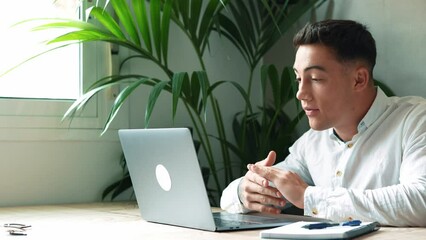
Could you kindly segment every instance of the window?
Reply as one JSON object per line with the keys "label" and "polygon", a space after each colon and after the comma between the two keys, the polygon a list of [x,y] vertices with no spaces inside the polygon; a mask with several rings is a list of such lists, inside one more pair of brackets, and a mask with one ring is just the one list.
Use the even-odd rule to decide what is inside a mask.
{"label": "window", "polygon": [[[22,0],[18,1],[5,1],[0,9],[0,51],[2,55],[3,62],[0,66],[0,72],[4,72],[8,69],[21,62],[29,57],[48,49],[44,42],[62,32],[58,31],[51,31],[35,32],[29,30],[36,24],[40,24],[40,22],[31,23],[31,22],[19,25],[13,25],[24,20],[39,18],[62,18],[79,19],[81,15],[79,9],[79,0],[66,0],[52,2],[52,0]],[[80,93],[80,53],[78,45],[72,45],[41,56],[35,59],[4,76],[0,82],[0,97],[25,98],[58,99],[76,99]]]}
{"label": "window", "polygon": [[[82,93],[83,89],[101,77],[111,74],[112,60],[110,46],[105,43],[90,43],[79,46],[78,44],[56,50],[28,62],[14,70],[0,79],[0,135],[5,132],[9,133],[11,129],[22,131],[30,129],[44,130],[63,129],[68,131],[72,129],[95,129],[98,136],[104,123],[109,104],[113,101],[113,93],[107,92],[107,96],[96,97],[86,108],[83,113],[71,122],[61,122],[62,116],[77,97]],[[18,1],[5,1],[0,9],[0,46],[1,56],[0,73],[17,63],[41,51],[40,47],[45,47],[45,44],[39,44],[43,40],[57,36],[58,32],[51,31],[33,32],[28,32],[28,28],[22,29],[20,25],[12,30],[25,35],[17,35],[19,39],[5,38],[4,31],[9,31],[9,26],[14,23],[25,19],[45,17],[76,18],[83,17],[78,6],[82,2],[86,5],[93,1],[67,0],[20,0]],[[29,44],[27,40],[35,40]]]}

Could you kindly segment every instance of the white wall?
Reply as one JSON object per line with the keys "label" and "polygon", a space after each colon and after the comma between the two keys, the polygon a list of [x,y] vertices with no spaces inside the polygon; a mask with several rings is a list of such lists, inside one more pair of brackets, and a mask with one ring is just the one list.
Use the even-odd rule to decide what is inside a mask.
{"label": "white wall", "polygon": [[[317,10],[310,13],[293,28],[292,32],[285,36],[280,44],[265,58],[265,62],[292,65],[294,58],[294,51],[291,46],[291,39],[296,31],[302,27],[308,19],[317,20],[321,20],[330,18],[337,19],[350,19],[358,21],[364,24],[368,27],[376,41],[378,55],[376,66],[374,73],[375,78],[387,84],[396,94],[401,96],[408,95],[417,95],[426,97],[426,78],[424,74],[424,64],[426,61],[426,28],[424,16],[426,9],[426,1],[422,0],[407,0],[403,1],[397,0],[328,0]],[[290,53],[285,55],[282,53]]]}
{"label": "white wall", "polygon": [[32,205],[37,204],[48,204],[90,202],[100,201],[102,190],[110,183],[120,175],[118,161],[121,149],[117,141],[103,141],[99,139],[91,141],[72,140],[38,141],[0,141],[0,206]]}

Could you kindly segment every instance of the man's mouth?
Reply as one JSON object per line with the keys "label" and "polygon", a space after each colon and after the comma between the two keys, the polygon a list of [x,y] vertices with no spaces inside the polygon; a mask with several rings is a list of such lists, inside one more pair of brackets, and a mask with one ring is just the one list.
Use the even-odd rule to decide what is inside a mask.
{"label": "man's mouth", "polygon": [[304,110],[306,114],[308,117],[313,116],[314,116],[319,113],[319,109],[315,108],[305,107]]}

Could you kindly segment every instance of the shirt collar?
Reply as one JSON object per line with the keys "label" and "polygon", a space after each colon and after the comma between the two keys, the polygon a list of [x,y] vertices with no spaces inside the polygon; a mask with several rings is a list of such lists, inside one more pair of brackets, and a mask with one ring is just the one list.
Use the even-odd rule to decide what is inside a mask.
{"label": "shirt collar", "polygon": [[[381,87],[376,87],[377,89],[376,97],[367,113],[358,125],[357,129],[359,134],[363,132],[368,129],[368,127],[372,125],[385,111],[386,110],[390,100],[380,88]],[[339,140],[339,138],[335,135],[334,130],[333,128],[330,128],[329,131],[330,138],[334,140]]]}
{"label": "shirt collar", "polygon": [[385,94],[378,86],[377,88],[377,92],[376,97],[367,113],[358,125],[358,133],[362,133],[363,132],[370,126],[384,113],[388,106],[390,100]]}

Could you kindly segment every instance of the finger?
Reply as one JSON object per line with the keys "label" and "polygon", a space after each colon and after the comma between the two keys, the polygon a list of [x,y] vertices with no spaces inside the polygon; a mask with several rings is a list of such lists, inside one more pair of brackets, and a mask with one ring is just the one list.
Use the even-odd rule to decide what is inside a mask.
{"label": "finger", "polygon": [[260,185],[255,182],[252,182],[248,180],[249,181],[244,182],[244,184],[241,184],[242,188],[242,190],[246,192],[259,194],[271,197],[278,198],[282,198],[283,196],[279,191],[277,188],[273,187],[264,186]]}
{"label": "finger", "polygon": [[[276,154],[274,151],[270,151],[267,157],[263,160],[256,163],[255,164],[255,165],[264,166],[270,166],[274,165],[276,158]],[[269,181],[266,179],[257,175],[252,175],[250,179],[251,179],[251,181],[255,182],[265,187],[268,187],[269,185]],[[251,164],[248,164],[247,167],[250,170],[249,168]]]}
{"label": "finger", "polygon": [[261,212],[268,212],[272,211],[272,213],[278,209],[280,209],[285,206],[286,202],[286,200],[282,198],[271,197],[269,196],[259,194],[251,193],[246,196],[246,202],[245,206],[249,208],[250,209]]}
{"label": "finger", "polygon": [[263,160],[256,163],[256,165],[266,166],[270,166],[274,165],[274,164],[276,160],[276,155],[275,151],[270,151],[267,157]]}
{"label": "finger", "polygon": [[[248,180],[259,185],[264,187],[268,187],[269,185],[269,181],[263,177],[251,171],[248,171],[245,176],[247,179]],[[251,164],[247,165],[250,166],[250,165]]]}
{"label": "finger", "polygon": [[248,166],[250,171],[256,174],[261,178],[271,180],[269,181],[273,181],[278,178],[279,173],[277,172],[275,168],[271,167],[261,166],[259,165],[249,164],[249,166]]}
{"label": "finger", "polygon": [[250,209],[258,211],[262,211],[261,209],[257,209],[261,206],[253,206],[254,203],[277,208],[277,207],[280,208],[286,205],[286,200],[280,196],[281,197],[276,197],[275,195],[271,196],[269,195],[256,193],[256,192],[245,191],[243,192],[243,196],[244,202],[243,200],[244,205]]}
{"label": "finger", "polygon": [[244,206],[254,211],[270,213],[274,214],[276,213],[280,213],[280,208],[284,206],[286,202],[281,193],[275,188],[269,187],[265,187],[261,186],[256,183],[251,181],[246,177],[244,177],[239,185],[239,197]]}
{"label": "finger", "polygon": [[254,211],[263,213],[272,214],[279,214],[281,213],[281,209],[273,206],[268,205],[264,205],[259,203],[254,202],[250,202],[246,207]]}

